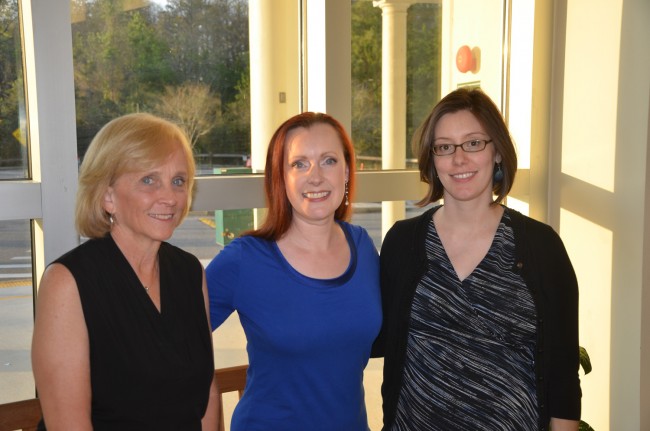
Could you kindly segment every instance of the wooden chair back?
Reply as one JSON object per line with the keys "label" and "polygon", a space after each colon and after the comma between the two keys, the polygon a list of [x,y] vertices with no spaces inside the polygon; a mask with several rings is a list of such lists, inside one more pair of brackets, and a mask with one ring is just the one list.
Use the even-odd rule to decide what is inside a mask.
{"label": "wooden chair back", "polygon": [[225,431],[223,404],[223,394],[229,392],[233,392],[237,391],[240,399],[242,397],[246,383],[246,376],[248,365],[241,365],[232,367],[216,369],[215,374],[217,389],[219,396],[219,406],[218,404],[220,421],[219,426],[219,431]]}
{"label": "wooden chair back", "polygon": [[35,431],[42,415],[39,399],[35,398],[26,400],[4,404],[0,405],[0,431],[14,431],[18,430],[25,431]]}

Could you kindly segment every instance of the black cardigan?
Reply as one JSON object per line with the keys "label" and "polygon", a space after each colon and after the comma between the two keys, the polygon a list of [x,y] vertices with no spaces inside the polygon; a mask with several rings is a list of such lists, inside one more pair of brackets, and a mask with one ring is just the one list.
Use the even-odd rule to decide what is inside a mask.
{"label": "black cardigan", "polygon": [[[521,274],[535,301],[537,313],[537,347],[535,364],[539,418],[539,430],[547,430],[551,417],[576,420],[580,419],[581,395],[578,373],[579,363],[578,334],[578,290],[576,276],[564,246],[559,236],[551,227],[505,207],[511,217],[515,240],[516,264],[514,270]],[[380,252],[383,319],[382,330],[373,347],[373,357],[384,357],[384,378],[382,386],[384,430],[389,430],[394,422],[399,393],[402,385],[402,378],[412,301],[416,287],[427,268],[425,245],[426,231],[434,212],[440,207],[434,207],[417,217],[397,222],[387,233]]]}

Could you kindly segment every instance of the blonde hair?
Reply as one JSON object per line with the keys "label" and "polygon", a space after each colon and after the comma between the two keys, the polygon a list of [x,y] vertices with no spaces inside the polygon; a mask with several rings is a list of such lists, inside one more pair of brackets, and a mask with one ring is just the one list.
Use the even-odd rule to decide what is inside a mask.
{"label": "blonde hair", "polygon": [[84,157],[80,170],[75,212],[75,223],[78,231],[81,235],[91,238],[99,238],[105,236],[111,229],[109,215],[102,206],[105,193],[118,177],[125,173],[149,169],[161,163],[172,153],[180,147],[185,155],[188,169],[188,201],[182,219],[188,214],[191,203],[195,171],[195,164],[191,147],[188,138],[181,128],[174,123],[147,113],[137,113],[121,116],[104,125],[93,139]]}

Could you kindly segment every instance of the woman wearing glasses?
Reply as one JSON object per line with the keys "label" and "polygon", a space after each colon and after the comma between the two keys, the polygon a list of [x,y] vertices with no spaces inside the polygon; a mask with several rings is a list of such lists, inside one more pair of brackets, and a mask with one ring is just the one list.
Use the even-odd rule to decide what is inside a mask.
{"label": "woman wearing glasses", "polygon": [[385,357],[383,390],[384,430],[548,430],[577,430],[580,411],[578,332],[578,291],[576,277],[562,241],[551,228],[501,204],[513,185],[517,164],[516,154],[510,134],[496,105],[480,90],[458,89],[439,101],[414,138],[422,181],[429,184],[428,194],[418,203],[423,206],[443,199],[444,204],[433,207],[418,217],[396,223],[386,235],[381,251],[381,283],[384,318],[382,331],[375,345],[374,355]]}

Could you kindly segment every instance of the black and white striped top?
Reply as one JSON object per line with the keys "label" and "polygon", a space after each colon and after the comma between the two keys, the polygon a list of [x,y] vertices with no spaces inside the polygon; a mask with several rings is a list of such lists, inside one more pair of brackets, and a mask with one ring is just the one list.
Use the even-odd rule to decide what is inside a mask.
{"label": "black and white striped top", "polygon": [[445,251],[432,221],[428,227],[426,242],[428,269],[418,285],[412,305],[403,380],[393,430],[490,430],[530,430],[536,428],[538,419],[534,362],[536,333],[534,300],[521,277],[513,271],[515,254],[513,234],[508,213],[506,209],[487,255],[470,276],[460,282]]}

